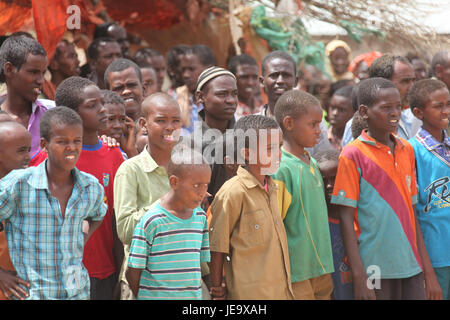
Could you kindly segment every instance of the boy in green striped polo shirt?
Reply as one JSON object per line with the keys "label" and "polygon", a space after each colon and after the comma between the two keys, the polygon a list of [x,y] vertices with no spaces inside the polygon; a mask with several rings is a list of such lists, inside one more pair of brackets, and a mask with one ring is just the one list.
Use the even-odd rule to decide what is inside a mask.
{"label": "boy in green striped polo shirt", "polygon": [[279,188],[278,194],[279,206],[286,230],[289,252],[292,288],[296,300],[326,300],[331,299],[333,288],[331,274],[334,269],[326,203],[323,182],[317,163],[304,148],[312,148],[318,141],[321,133],[320,126],[322,119],[322,109],[318,100],[308,93],[297,90],[291,90],[284,93],[278,100],[275,106],[275,117],[283,132],[283,142],[281,162],[278,170],[272,177]]}
{"label": "boy in green striped polo shirt", "polygon": [[210,262],[208,223],[206,214],[199,206],[206,195],[211,176],[211,169],[201,154],[181,145],[175,148],[168,165],[168,173],[171,190],[165,195],[145,214],[136,227],[133,234],[126,277],[131,289],[138,300],[159,299],[202,299],[200,262]]}

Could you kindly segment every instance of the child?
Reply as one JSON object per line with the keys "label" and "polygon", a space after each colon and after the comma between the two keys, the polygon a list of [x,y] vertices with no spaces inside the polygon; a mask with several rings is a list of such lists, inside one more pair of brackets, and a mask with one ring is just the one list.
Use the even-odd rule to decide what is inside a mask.
{"label": "child", "polygon": [[329,102],[328,111],[328,119],[330,126],[327,133],[330,144],[339,151],[343,150],[342,149],[342,140],[346,123],[352,118],[354,112],[352,106],[351,99],[351,95],[353,86],[349,85],[341,88],[336,91],[332,96]]}
{"label": "child", "polygon": [[200,262],[209,262],[210,258],[208,235],[208,225],[205,212],[199,207],[206,194],[211,175],[211,169],[201,154],[186,148],[178,148],[174,150],[168,165],[168,172],[170,187],[170,191],[144,215],[134,230],[126,275],[132,290],[138,300],[157,299],[202,299]]}
{"label": "child", "polygon": [[121,299],[134,299],[124,275],[133,232],[138,222],[153,203],[169,191],[170,187],[167,172],[168,164],[172,150],[178,140],[176,132],[181,126],[180,108],[174,99],[165,93],[157,93],[146,98],[142,104],[142,115],[139,125],[147,131],[148,145],[140,154],[124,162],[118,169],[114,185],[114,207],[116,211],[116,215],[118,236],[124,245],[125,251],[125,256],[120,278],[121,294]]}
{"label": "child", "polygon": [[[88,274],[82,262],[84,244],[101,223],[107,209],[103,202],[104,191],[95,178],[88,174],[79,171],[75,166],[81,152],[83,132],[81,119],[76,113],[65,107],[58,107],[48,110],[42,117],[40,127],[42,149],[48,153],[48,158],[37,167],[14,170],[0,181],[0,219],[5,226],[11,260],[16,269],[18,277],[23,279],[29,283],[27,299],[89,299],[89,281]],[[89,222],[89,230],[83,239],[82,227],[83,221]]]}
{"label": "child", "polygon": [[342,235],[352,274],[355,299],[425,299],[424,276],[427,292],[431,293],[432,298],[438,298],[438,283],[429,276],[433,271],[423,241],[421,232],[415,216],[415,206],[417,195],[415,176],[414,151],[409,143],[393,134],[396,130],[401,116],[401,102],[400,95],[395,85],[389,80],[382,78],[371,78],[360,82],[358,91],[359,113],[367,121],[368,129],[363,131],[359,137],[344,148],[340,157],[336,179],[331,202],[340,206],[339,211]]}
{"label": "child", "polygon": [[329,223],[333,257],[334,269],[336,270],[331,274],[333,281],[333,298],[336,300],[353,300],[353,289],[351,279],[351,273],[349,267],[348,260],[345,254],[345,251],[339,224],[338,206],[330,203],[332,193],[335,181],[338,165],[339,151],[333,148],[321,151],[316,154],[316,160],[324,182],[325,194],[328,211],[328,219]]}
{"label": "child", "polygon": [[[210,292],[213,299],[293,299],[290,281],[289,257],[285,230],[278,208],[276,187],[269,175],[277,170],[279,163],[282,138],[278,125],[274,119],[260,115],[247,115],[238,120],[235,129],[239,156],[245,160],[245,165],[238,168],[236,176],[225,182],[216,195],[210,207],[212,218],[210,229],[210,242],[211,256],[210,271],[211,285]],[[222,284],[223,276],[222,272],[225,265],[225,273],[226,289]]]}
{"label": "child", "polygon": [[125,114],[125,104],[123,99],[115,92],[108,90],[101,90],[101,94],[107,114],[107,124],[105,129],[99,131],[99,135],[105,135],[114,139],[120,143],[123,156],[125,160],[138,154],[135,143],[135,122]]}
{"label": "child", "polygon": [[83,262],[89,272],[91,280],[91,299],[95,300],[99,299],[106,300],[113,299],[113,294],[115,290],[118,297],[118,274],[123,258],[123,248],[117,236],[113,207],[114,200],[113,195],[114,180],[117,169],[124,160],[119,148],[109,147],[98,138],[98,132],[105,128],[107,119],[106,111],[103,106],[99,88],[90,80],[76,76],[65,79],[58,87],[55,93],[55,101],[57,105],[64,105],[76,111],[83,120],[83,139],[82,151],[77,164],[77,169],[94,175],[103,186],[105,191],[105,201],[108,205],[108,209],[102,224],[86,245],[84,252]]}
{"label": "child", "polygon": [[418,190],[417,215],[427,251],[442,291],[443,299],[450,300],[450,252],[449,248],[450,240],[450,207],[445,193],[449,186],[450,168],[450,140],[445,130],[449,126],[450,100],[449,92],[445,84],[439,80],[427,79],[418,81],[413,85],[409,93],[409,104],[415,116],[423,122],[422,127],[413,139],[409,140],[414,150],[416,163],[416,175]]}
{"label": "child", "polygon": [[[0,122],[0,179],[5,176],[14,169],[27,168],[30,160],[31,136],[24,126],[10,119],[5,121]],[[18,285],[21,284],[29,287],[29,283],[17,277],[15,269],[12,264],[8,249],[7,241],[3,223],[0,221],[0,300],[4,300],[13,297],[23,300],[27,296],[27,292]]]}
{"label": "child", "polygon": [[279,189],[278,197],[280,212],[283,219],[288,241],[292,286],[295,299],[300,300],[330,300],[333,289],[331,274],[334,270],[329,230],[327,220],[327,210],[322,177],[316,162],[305,149],[313,147],[318,141],[321,133],[320,126],[323,111],[317,98],[303,91],[297,90],[291,90],[282,95],[278,100],[275,106],[275,116],[283,131],[283,145],[280,169],[272,176]]}
{"label": "child", "polygon": [[1,110],[6,111],[16,121],[22,124],[30,133],[32,137],[31,154],[32,156],[38,153],[40,144],[39,127],[39,123],[42,116],[46,110],[54,106],[54,102],[49,100],[41,99],[37,99],[41,93],[44,81],[44,74],[47,68],[47,60],[46,53],[42,46],[35,40],[26,36],[12,36],[5,40],[0,49],[0,82],[6,82],[7,92],[6,100],[0,105]]}

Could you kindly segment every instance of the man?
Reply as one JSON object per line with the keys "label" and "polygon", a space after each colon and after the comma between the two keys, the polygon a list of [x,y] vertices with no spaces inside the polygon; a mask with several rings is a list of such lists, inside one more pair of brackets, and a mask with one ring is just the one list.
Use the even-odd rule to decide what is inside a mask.
{"label": "man", "polygon": [[445,83],[447,87],[450,91],[450,52],[448,51],[440,51],[433,56],[431,64],[431,68],[432,70],[433,76]]}
{"label": "man", "polygon": [[97,26],[94,32],[94,39],[103,37],[107,37],[112,38],[117,41],[121,48],[122,56],[126,58],[130,58],[129,52],[130,44],[127,37],[127,33],[124,27],[123,27],[117,22],[107,22]]}
{"label": "man", "polygon": [[91,81],[95,82],[100,89],[105,89],[104,74],[107,67],[115,60],[122,57],[122,54],[120,46],[117,41],[112,38],[96,38],[88,48],[88,54],[92,71],[88,77]]}
{"label": "man", "polygon": [[155,70],[157,77],[157,91],[162,93],[162,88],[166,71],[166,64],[164,56],[158,51],[154,49],[148,48],[140,48],[135,54],[133,58],[137,65],[141,66],[142,65],[148,64]]}

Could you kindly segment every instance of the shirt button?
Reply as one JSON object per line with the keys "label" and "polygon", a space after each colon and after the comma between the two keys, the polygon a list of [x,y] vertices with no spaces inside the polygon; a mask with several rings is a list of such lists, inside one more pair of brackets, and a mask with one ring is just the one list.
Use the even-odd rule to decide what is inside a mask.
{"label": "shirt button", "polygon": [[256,225],[254,226],[257,231],[259,229],[259,225],[258,224],[254,224]]}

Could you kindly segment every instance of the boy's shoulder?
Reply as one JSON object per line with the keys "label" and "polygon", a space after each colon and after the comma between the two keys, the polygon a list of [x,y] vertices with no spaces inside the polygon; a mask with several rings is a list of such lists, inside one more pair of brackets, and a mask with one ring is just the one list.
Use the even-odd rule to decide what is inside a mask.
{"label": "boy's shoulder", "polygon": [[27,167],[29,168],[21,169],[17,169],[13,170],[10,172],[0,180],[0,190],[6,189],[18,183],[28,182],[29,179],[34,175],[38,174],[37,167]]}

